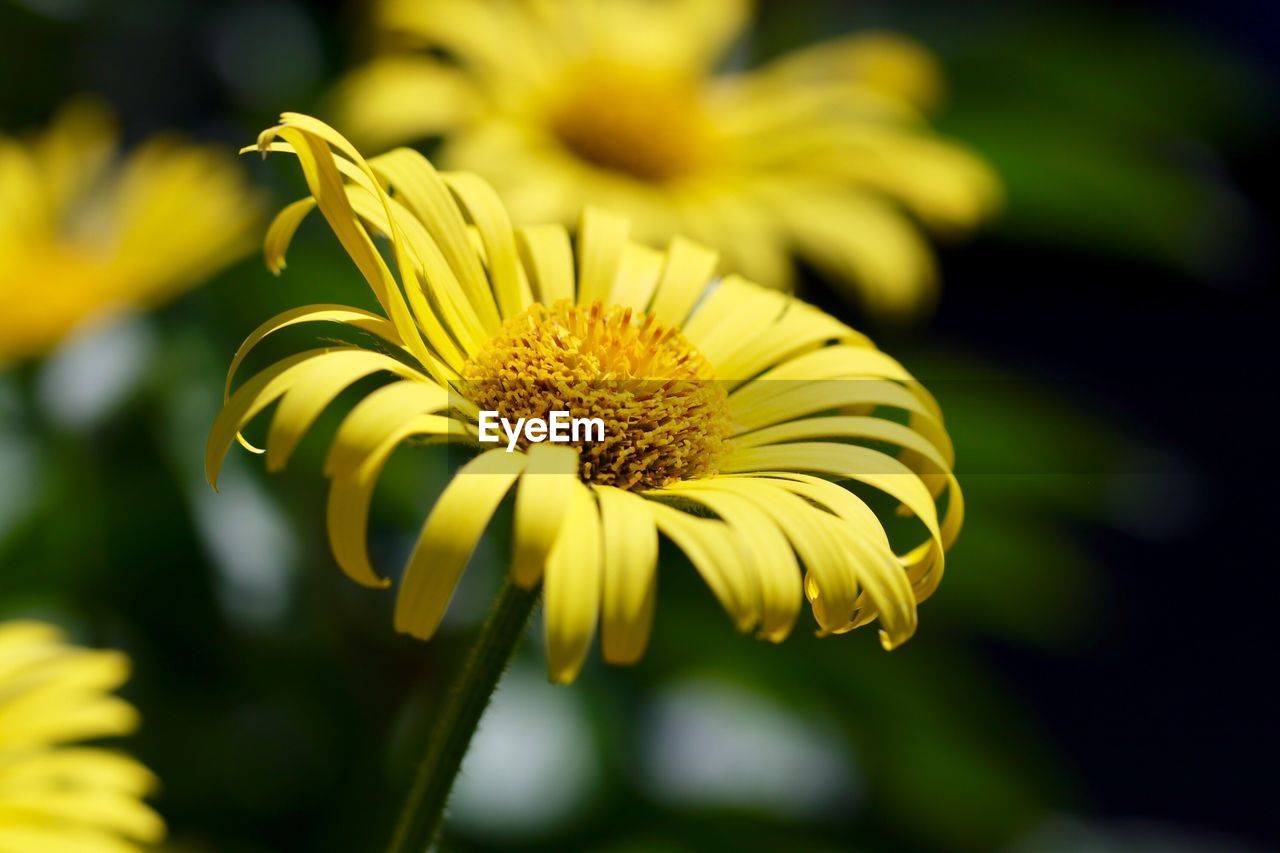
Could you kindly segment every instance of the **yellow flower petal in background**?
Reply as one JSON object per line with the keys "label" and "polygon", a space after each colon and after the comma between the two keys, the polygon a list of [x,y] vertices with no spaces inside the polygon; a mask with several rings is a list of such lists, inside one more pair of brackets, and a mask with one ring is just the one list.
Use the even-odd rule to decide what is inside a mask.
{"label": "yellow flower petal in background", "polygon": [[137,726],[138,715],[130,705],[109,693],[127,680],[129,661],[119,653],[84,649],[68,645],[56,627],[36,622],[0,622],[0,851],[106,851],[126,853],[163,840],[165,823],[142,799],[155,791],[156,779],[134,759],[99,748],[70,746],[73,741],[128,734]]}
{"label": "yellow flower petal in background", "polygon": [[718,249],[728,269],[776,289],[791,287],[793,256],[800,256],[879,317],[908,318],[925,311],[935,299],[935,266],[924,230],[947,236],[967,233],[992,215],[1001,203],[1000,182],[980,157],[932,132],[925,117],[944,98],[944,73],[927,49],[904,36],[879,31],[854,34],[795,51],[748,72],[716,75],[713,69],[749,24],[751,4],[742,0],[575,0],[556,4],[524,0],[384,0],[375,7],[381,51],[338,86],[331,109],[358,140],[377,148],[440,136],[444,163],[485,176],[497,188],[519,225],[557,221],[572,227],[587,204],[614,210],[632,219],[632,238],[657,245],[680,233]]}
{"label": "yellow flower petal in background", "polygon": [[107,109],[93,101],[76,101],[65,107],[44,133],[27,142],[0,137],[0,363],[36,356],[48,351],[77,329],[126,308],[151,308],[209,277],[249,249],[257,221],[245,212],[254,208],[256,201],[244,182],[239,166],[227,153],[172,138],[154,137],[118,160],[115,124]]}

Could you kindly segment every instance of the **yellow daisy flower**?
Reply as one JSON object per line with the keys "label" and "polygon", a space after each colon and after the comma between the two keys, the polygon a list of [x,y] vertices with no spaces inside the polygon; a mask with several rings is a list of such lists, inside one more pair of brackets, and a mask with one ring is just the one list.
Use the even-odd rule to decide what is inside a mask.
{"label": "yellow daisy flower", "polygon": [[0,136],[0,364],[43,354],[79,327],[125,308],[151,307],[216,272],[251,246],[254,222],[243,214],[252,199],[238,165],[221,151],[165,138],[151,138],[120,161],[113,118],[103,106],[90,101],[77,101],[62,110],[46,131],[27,142]]}
{"label": "yellow daisy flower", "polygon": [[[345,388],[375,373],[395,380],[367,394],[342,422],[327,456],[329,536],[336,561],[353,580],[374,588],[391,584],[371,567],[365,544],[369,499],[393,449],[411,437],[480,443],[486,411],[508,418],[565,410],[603,422],[603,440],[557,445],[526,433],[516,449],[491,446],[462,467],[433,506],[401,580],[394,618],[396,629],[426,640],[438,627],[461,573],[499,502],[515,490],[513,581],[528,589],[541,583],[551,678],[566,683],[577,675],[598,624],[606,661],[628,664],[641,656],[650,635],[660,535],[683,551],[739,628],[778,642],[788,634],[807,596],[821,632],[840,633],[878,619],[886,649],[905,641],[916,627],[916,604],[932,593],[942,577],[944,554],[961,525],[962,500],[952,472],[952,449],[936,402],[902,367],[857,332],[809,305],[735,276],[713,279],[716,253],[677,237],[664,253],[627,241],[627,220],[589,208],[583,219],[574,256],[567,230],[558,224],[514,228],[493,189],[471,173],[439,173],[418,153],[402,148],[367,161],[338,132],[312,117],[289,113],[259,137],[259,149],[295,153],[313,194],[282,210],[266,236],[266,263],[278,273],[293,232],[317,206],[371,287],[385,315],[333,304],[303,306],[270,319],[251,334],[232,361],[227,388],[247,354],[268,335],[311,321],[344,324],[368,336],[369,344],[311,349],[274,363],[230,394],[208,437],[205,466],[211,485],[238,431],[270,405],[279,402],[266,439],[266,467],[278,471],[318,416]],[[868,503],[835,481],[848,481],[893,499],[914,522],[923,541],[896,550]],[[399,280],[372,238],[386,236]]]}
{"label": "yellow daisy flower", "polygon": [[656,245],[680,233],[721,251],[728,268],[769,287],[789,288],[795,252],[882,317],[905,316],[927,308],[935,294],[935,263],[919,226],[946,235],[968,231],[993,213],[1001,196],[998,180],[981,158],[932,132],[923,114],[940,99],[942,84],[936,62],[924,48],[903,37],[876,32],[847,36],[788,54],[754,71],[714,75],[713,66],[748,25],[751,4],[742,0],[382,0],[376,25],[389,49],[349,75],[335,93],[334,113],[357,141],[376,148],[442,135],[444,165],[481,174],[497,188],[518,223],[574,222],[586,203],[629,215],[638,241]]}
{"label": "yellow daisy flower", "polygon": [[166,830],[160,817],[141,800],[156,788],[155,777],[134,759],[101,748],[71,745],[78,741],[130,734],[137,726],[139,716],[132,706],[110,693],[128,678],[129,660],[119,652],[91,650],[68,645],[59,629],[45,623],[25,622],[0,623],[0,851],[7,853],[128,853],[162,840]]}

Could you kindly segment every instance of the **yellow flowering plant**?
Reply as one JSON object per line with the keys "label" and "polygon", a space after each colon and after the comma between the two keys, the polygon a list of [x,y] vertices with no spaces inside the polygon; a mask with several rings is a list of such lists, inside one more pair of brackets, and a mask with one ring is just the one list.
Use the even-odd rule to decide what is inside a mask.
{"label": "yellow flowering plant", "polygon": [[64,108],[44,132],[26,140],[0,136],[0,364],[43,355],[83,325],[101,320],[123,309],[150,308],[209,277],[251,247],[256,220],[244,214],[256,204],[236,161],[222,150],[161,136],[145,141],[121,159],[114,118],[107,108],[94,100],[76,100]]}
{"label": "yellow flowering plant", "polygon": [[91,650],[70,645],[55,626],[33,621],[0,622],[0,852],[12,853],[131,853],[161,841],[166,833],[163,821],[142,799],[156,790],[156,778],[133,758],[96,746],[79,745],[81,741],[128,734],[138,725],[138,714],[131,705],[111,693],[128,679],[129,661],[118,652]]}
{"label": "yellow flowering plant", "polygon": [[989,217],[1000,204],[1000,183],[981,157],[933,133],[925,116],[941,100],[942,74],[929,51],[905,37],[879,32],[859,33],[795,51],[754,70],[716,74],[715,65],[750,23],[752,3],[740,0],[382,0],[375,8],[381,51],[338,86],[332,112],[357,141],[375,148],[441,136],[443,165],[482,174],[498,190],[518,224],[575,223],[584,204],[595,204],[630,216],[637,240],[655,245],[681,234],[720,250],[728,270],[770,287],[790,288],[795,253],[881,318],[909,318],[930,306],[936,291],[936,266],[921,228],[942,235],[964,234]]}
{"label": "yellow flowering plant", "polygon": [[[452,441],[481,451],[455,473],[431,510],[399,583],[395,629],[426,640],[436,632],[465,566],[499,504],[514,491],[512,571],[440,720],[393,849],[420,849],[438,826],[445,797],[471,734],[540,591],[550,678],[565,683],[577,677],[598,628],[606,661],[629,664],[641,656],[648,641],[656,597],[660,538],[681,550],[739,629],[775,642],[787,637],[807,600],[820,633],[834,635],[877,621],[885,649],[907,640],[917,627],[917,604],[935,591],[964,513],[950,443],[937,402],[906,370],[851,327],[804,303],[734,275],[716,278],[717,253],[678,237],[662,252],[628,240],[628,220],[589,207],[574,242],[559,223],[514,228],[494,189],[471,173],[438,171],[420,154],[403,148],[367,160],[333,128],[309,116],[289,113],[259,137],[258,149],[296,155],[312,194],[284,208],[265,235],[266,264],[279,273],[295,230],[318,207],[373,292],[382,313],[337,304],[305,305],[270,319],[251,333],[231,362],[225,404],[211,429],[205,462],[211,484],[242,428],[275,404],[264,450],[268,469],[282,469],[305,433],[344,390],[373,375],[390,380],[365,394],[340,424],[326,459],[329,537],[337,564],[356,582],[375,588],[392,584],[370,564],[365,542],[370,499],[393,449],[408,440]],[[280,330],[310,323],[342,324],[363,333],[366,343],[317,347],[282,359],[237,386],[235,376],[256,345]],[[561,411],[602,423],[603,436],[561,444],[522,438],[486,451],[480,422],[493,413],[512,422]],[[921,539],[904,544],[891,539],[870,504],[843,483],[888,496],[915,525]]]}

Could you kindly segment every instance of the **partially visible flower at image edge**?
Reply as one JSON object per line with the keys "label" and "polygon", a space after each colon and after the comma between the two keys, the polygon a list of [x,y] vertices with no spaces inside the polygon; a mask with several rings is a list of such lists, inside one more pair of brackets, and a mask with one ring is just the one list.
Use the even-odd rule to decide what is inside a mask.
{"label": "partially visible flower at image edge", "polygon": [[27,140],[0,136],[0,364],[43,355],[79,329],[124,310],[148,309],[201,282],[250,250],[256,221],[244,213],[257,205],[236,160],[224,151],[171,137],[153,136],[121,158],[114,119],[106,106],[88,98],[64,106],[47,129]]}
{"label": "partially visible flower at image edge", "polygon": [[87,649],[68,644],[58,628],[38,621],[0,622],[0,852],[23,853],[63,851],[117,853],[141,850],[164,839],[165,823],[142,799],[156,790],[156,778],[134,758],[96,746],[83,746],[79,742],[129,734],[139,725],[136,709],[110,692],[127,681],[130,661],[118,652]]}
{"label": "partially visible flower at image edge", "polygon": [[597,205],[632,217],[638,241],[656,245],[679,233],[720,250],[727,269],[770,287],[789,289],[793,280],[792,254],[797,254],[874,314],[889,319],[916,316],[936,299],[936,263],[921,229],[945,237],[965,234],[991,216],[1001,203],[1000,181],[981,157],[931,131],[926,116],[942,100],[943,73],[928,50],[906,37],[875,30],[844,36],[783,55],[754,70],[715,72],[718,63],[750,25],[752,4],[743,0],[567,0],[551,3],[517,0],[381,0],[375,12],[379,49],[368,63],[352,71],[333,93],[334,119],[359,143],[381,151],[389,145],[443,138],[439,159],[445,167],[476,172],[494,184],[519,225],[557,221],[572,226],[584,204]]}
{"label": "partially visible flower at image edge", "polygon": [[[291,236],[317,206],[366,280],[386,315],[334,304],[303,306],[269,319],[250,334],[231,362],[225,403],[211,430],[204,461],[211,485],[241,428],[278,402],[266,439],[266,466],[279,471],[319,416],[346,388],[372,375],[394,380],[365,394],[341,423],[327,456],[329,536],[335,559],[350,578],[371,588],[391,585],[370,564],[365,542],[371,497],[382,468],[396,447],[412,437],[477,444],[479,410],[551,412],[571,399],[574,412],[603,419],[607,441],[591,448],[537,443],[482,452],[456,472],[429,514],[400,583],[394,618],[396,629],[426,640],[436,632],[463,569],[499,503],[515,490],[513,582],[530,589],[541,583],[549,674],[561,683],[577,677],[598,624],[606,661],[630,664],[643,654],[652,625],[660,534],[682,550],[738,628],[778,642],[789,633],[807,597],[821,633],[841,633],[878,619],[886,649],[906,641],[916,628],[916,605],[935,591],[964,512],[938,403],[902,367],[854,330],[816,308],[733,275],[715,280],[716,253],[679,237],[663,252],[628,241],[626,219],[593,209],[585,211],[574,252],[567,230],[558,224],[514,228],[492,187],[470,173],[439,173],[419,153],[403,148],[366,161],[338,132],[310,116],[288,113],[259,137],[259,150],[295,153],[313,195],[283,209],[266,234],[266,264],[279,273]],[[283,358],[231,391],[237,370],[255,346],[278,330],[313,322],[345,324],[366,337],[365,345],[326,346]],[[923,540],[896,552],[874,511],[840,479],[888,495],[917,526]],[[373,240],[386,236],[399,280]]]}

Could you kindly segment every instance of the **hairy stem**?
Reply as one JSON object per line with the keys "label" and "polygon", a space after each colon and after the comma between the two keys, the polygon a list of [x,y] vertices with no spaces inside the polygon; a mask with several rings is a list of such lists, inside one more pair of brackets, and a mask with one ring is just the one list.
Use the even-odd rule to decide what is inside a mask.
{"label": "hairy stem", "polygon": [[473,735],[521,637],[538,594],[536,590],[525,590],[507,578],[462,669],[451,686],[445,705],[434,722],[426,751],[396,826],[389,853],[425,853],[436,839],[442,827],[447,800]]}

